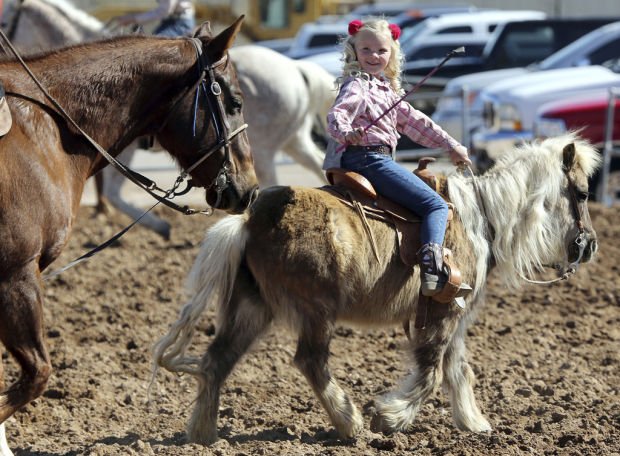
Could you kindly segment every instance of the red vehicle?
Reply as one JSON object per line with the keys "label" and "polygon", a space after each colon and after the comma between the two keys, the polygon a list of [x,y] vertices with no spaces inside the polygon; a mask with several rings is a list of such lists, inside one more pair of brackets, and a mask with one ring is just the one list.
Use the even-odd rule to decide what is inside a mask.
{"label": "red vehicle", "polygon": [[[570,130],[580,130],[580,136],[588,140],[602,152],[604,148],[608,110],[611,95],[609,91],[583,93],[558,101],[551,102],[544,105],[538,110],[537,116],[534,126],[534,135],[539,138],[556,136]],[[615,92],[612,138],[613,144],[610,172],[620,171],[620,86]],[[590,191],[593,197],[600,179],[600,171],[590,181]]]}

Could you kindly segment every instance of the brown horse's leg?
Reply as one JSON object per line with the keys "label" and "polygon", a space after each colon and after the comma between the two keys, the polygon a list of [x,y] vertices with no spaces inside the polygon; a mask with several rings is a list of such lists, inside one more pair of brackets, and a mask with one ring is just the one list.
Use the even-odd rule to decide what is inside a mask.
{"label": "brown horse's leg", "polygon": [[225,380],[235,365],[248,348],[268,326],[272,320],[270,311],[260,297],[258,291],[243,264],[238,273],[230,300],[226,307],[220,310],[218,318],[218,331],[214,340],[210,345],[203,359],[201,368],[203,375],[196,403],[187,427],[188,437],[190,441],[209,445],[217,440],[217,420],[220,397],[220,390]]}
{"label": "brown horse's leg", "polygon": [[343,438],[352,438],[363,428],[362,416],[350,398],[341,388],[331,376],[328,368],[329,346],[332,330],[332,324],[321,317],[316,315],[311,316],[303,315],[301,332],[295,357],[295,364],[305,376],[328,414],[339,435]]}
{"label": "brown horse's leg", "polygon": [[17,410],[42,394],[45,388],[52,369],[47,350],[43,342],[42,303],[42,292],[38,267],[35,263],[31,262],[25,267],[0,283],[0,338],[8,350],[16,359],[21,366],[22,372],[21,379],[0,394],[0,422],[3,422]]}
{"label": "brown horse's leg", "polygon": [[491,426],[482,414],[476,403],[473,389],[474,381],[474,374],[467,362],[465,341],[466,321],[462,318],[459,328],[454,335],[444,355],[443,363],[444,379],[444,384],[450,395],[453,413],[453,418],[458,428],[462,430],[477,432],[491,430]]}
{"label": "brown horse's leg", "polygon": [[458,313],[446,312],[451,304],[442,304],[432,301],[429,306],[427,324],[425,329],[415,331],[410,342],[415,365],[415,369],[401,384],[397,390],[389,392],[378,400],[376,406],[376,413],[372,420],[371,427],[375,432],[390,432],[403,430],[413,422],[421,406],[424,402],[442,382],[442,362],[444,354],[456,328],[459,317]]}
{"label": "brown horse's leg", "polygon": [[111,213],[110,205],[107,200],[103,193],[103,189],[104,181],[103,172],[101,171],[94,175],[97,201],[96,206],[96,213],[99,214],[110,215]]}

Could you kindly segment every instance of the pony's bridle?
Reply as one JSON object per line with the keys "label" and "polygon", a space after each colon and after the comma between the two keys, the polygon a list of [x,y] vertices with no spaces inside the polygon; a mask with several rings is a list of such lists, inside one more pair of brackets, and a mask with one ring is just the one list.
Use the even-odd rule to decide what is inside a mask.
{"label": "pony's bridle", "polygon": [[[576,194],[575,185],[569,174],[569,170],[564,164],[562,168],[568,183],[568,190],[570,197],[571,206],[576,225],[578,230],[578,234],[572,243],[578,247],[578,256],[576,260],[565,267],[558,265],[551,266],[559,272],[560,277],[547,281],[540,281],[532,280],[522,276],[521,278],[529,283],[540,284],[549,284],[568,279],[571,275],[576,273],[586,247],[587,246],[586,235]],[[475,175],[469,166],[467,166],[473,182],[479,206],[485,220],[489,242],[492,243],[494,239],[494,230],[489,221],[483,199]]]}

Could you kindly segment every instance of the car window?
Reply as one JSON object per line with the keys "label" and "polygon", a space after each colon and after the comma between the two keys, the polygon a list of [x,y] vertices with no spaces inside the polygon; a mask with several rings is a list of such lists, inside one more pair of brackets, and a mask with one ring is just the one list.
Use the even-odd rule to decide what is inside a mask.
{"label": "car window", "polygon": [[595,51],[589,55],[590,64],[599,65],[610,60],[620,58],[620,38],[615,39],[617,40],[613,40],[608,43]]}
{"label": "car window", "polygon": [[507,34],[503,44],[496,56],[496,68],[500,68],[524,66],[530,63],[541,60],[552,54],[556,47],[555,43],[556,39],[555,30],[549,26],[543,27],[533,27],[529,30],[525,30]]}
{"label": "car window", "polygon": [[[450,52],[461,45],[460,43],[451,43],[453,44],[430,45],[421,47],[405,59],[409,61],[425,59],[436,59],[443,58]],[[465,47],[465,56],[478,57],[482,54],[483,44],[467,44]]]}
{"label": "car window", "polygon": [[453,27],[448,27],[441,29],[440,29],[435,33],[438,34],[459,33],[473,33],[473,28],[470,26],[451,26]]}
{"label": "car window", "polygon": [[308,45],[309,48],[315,47],[336,45],[338,44],[340,35],[338,34],[317,34],[312,37],[309,42]]}

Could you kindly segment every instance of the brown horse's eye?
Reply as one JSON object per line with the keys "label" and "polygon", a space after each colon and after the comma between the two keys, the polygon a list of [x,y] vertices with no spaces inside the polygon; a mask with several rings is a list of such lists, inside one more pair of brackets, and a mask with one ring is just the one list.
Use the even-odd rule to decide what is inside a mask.
{"label": "brown horse's eye", "polygon": [[241,98],[239,97],[233,96],[231,99],[231,103],[230,105],[232,110],[236,113],[240,113],[242,109],[243,103]]}

